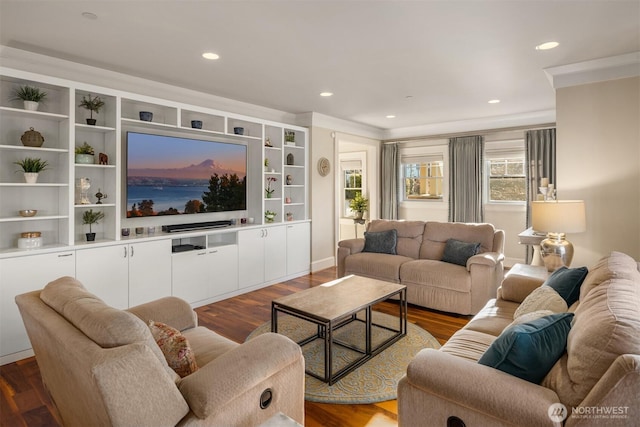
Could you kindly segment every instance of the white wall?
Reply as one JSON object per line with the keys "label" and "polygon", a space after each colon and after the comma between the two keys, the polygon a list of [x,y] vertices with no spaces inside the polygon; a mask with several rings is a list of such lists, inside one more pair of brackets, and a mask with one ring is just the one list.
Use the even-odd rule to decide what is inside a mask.
{"label": "white wall", "polygon": [[640,258],[640,77],[634,77],[558,89],[556,93],[557,119],[557,186],[559,199],[583,199],[586,206],[587,232],[566,236],[575,246],[573,266],[591,266],[600,258],[613,250],[625,252],[636,259]]}

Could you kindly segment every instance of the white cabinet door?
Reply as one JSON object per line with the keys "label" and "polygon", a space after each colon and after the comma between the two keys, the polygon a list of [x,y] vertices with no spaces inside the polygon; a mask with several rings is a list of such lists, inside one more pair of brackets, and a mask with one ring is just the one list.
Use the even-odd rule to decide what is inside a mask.
{"label": "white cabinet door", "polygon": [[310,269],[310,224],[308,223],[291,224],[286,226],[287,232],[287,275],[291,275],[299,273],[307,273]]}
{"label": "white cabinet door", "polygon": [[0,356],[5,356],[18,352],[30,349],[31,347],[22,319],[15,301],[17,295],[44,288],[47,283],[63,276],[75,277],[75,251],[68,251],[59,253],[35,255],[0,260]]}
{"label": "white cabinet door", "polygon": [[226,245],[224,246],[212,247],[207,250],[207,262],[209,265],[211,276],[212,296],[222,295],[222,294],[238,290],[238,278],[239,274],[238,253],[238,245]]}
{"label": "white cabinet door", "polygon": [[153,241],[129,244],[129,305],[134,306],[167,296],[171,296],[171,281],[172,277],[171,270],[171,239]]}
{"label": "white cabinet door", "polygon": [[286,230],[284,226],[276,226],[265,228],[265,234],[264,239],[265,243],[264,248],[265,266],[264,280],[269,281],[286,276],[287,243],[286,240]]}
{"label": "white cabinet door", "polygon": [[208,255],[206,250],[193,251],[172,254],[172,295],[183,299],[190,303],[200,301],[211,297],[211,276],[209,269]]}
{"label": "white cabinet door", "polygon": [[243,230],[238,232],[239,260],[239,287],[243,288],[259,284],[264,282],[264,268],[265,264],[264,253],[264,239],[265,229],[251,229],[249,230]]}
{"label": "white cabinet door", "polygon": [[129,294],[128,259],[129,244],[77,250],[76,255],[76,278],[91,292],[103,300],[106,304],[119,309],[125,309],[129,307]]}

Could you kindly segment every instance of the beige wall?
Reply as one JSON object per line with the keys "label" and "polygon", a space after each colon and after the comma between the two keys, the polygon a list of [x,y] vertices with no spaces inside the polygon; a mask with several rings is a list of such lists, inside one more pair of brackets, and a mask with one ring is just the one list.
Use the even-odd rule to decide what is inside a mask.
{"label": "beige wall", "polygon": [[601,257],[613,250],[624,252],[640,260],[640,77],[634,77],[558,89],[556,93],[557,123],[557,186],[559,199],[585,199],[588,232],[566,236],[576,247],[572,266],[591,266]]}

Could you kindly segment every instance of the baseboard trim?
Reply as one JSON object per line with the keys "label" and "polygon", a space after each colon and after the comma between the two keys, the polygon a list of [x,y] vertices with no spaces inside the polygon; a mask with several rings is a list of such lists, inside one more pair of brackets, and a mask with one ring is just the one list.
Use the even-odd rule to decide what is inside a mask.
{"label": "baseboard trim", "polygon": [[321,260],[313,261],[311,265],[311,273],[321,270],[335,266],[335,257],[329,257]]}
{"label": "baseboard trim", "polygon": [[0,357],[0,366],[15,362],[19,360],[25,359],[29,357],[34,356],[34,353],[32,349],[27,349],[29,350],[25,350],[10,354]]}

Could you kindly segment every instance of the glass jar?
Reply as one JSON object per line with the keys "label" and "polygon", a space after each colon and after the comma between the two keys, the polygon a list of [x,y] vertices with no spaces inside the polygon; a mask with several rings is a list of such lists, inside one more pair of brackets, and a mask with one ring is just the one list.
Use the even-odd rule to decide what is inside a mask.
{"label": "glass jar", "polygon": [[34,249],[42,247],[42,241],[41,232],[22,232],[18,241],[18,249]]}

